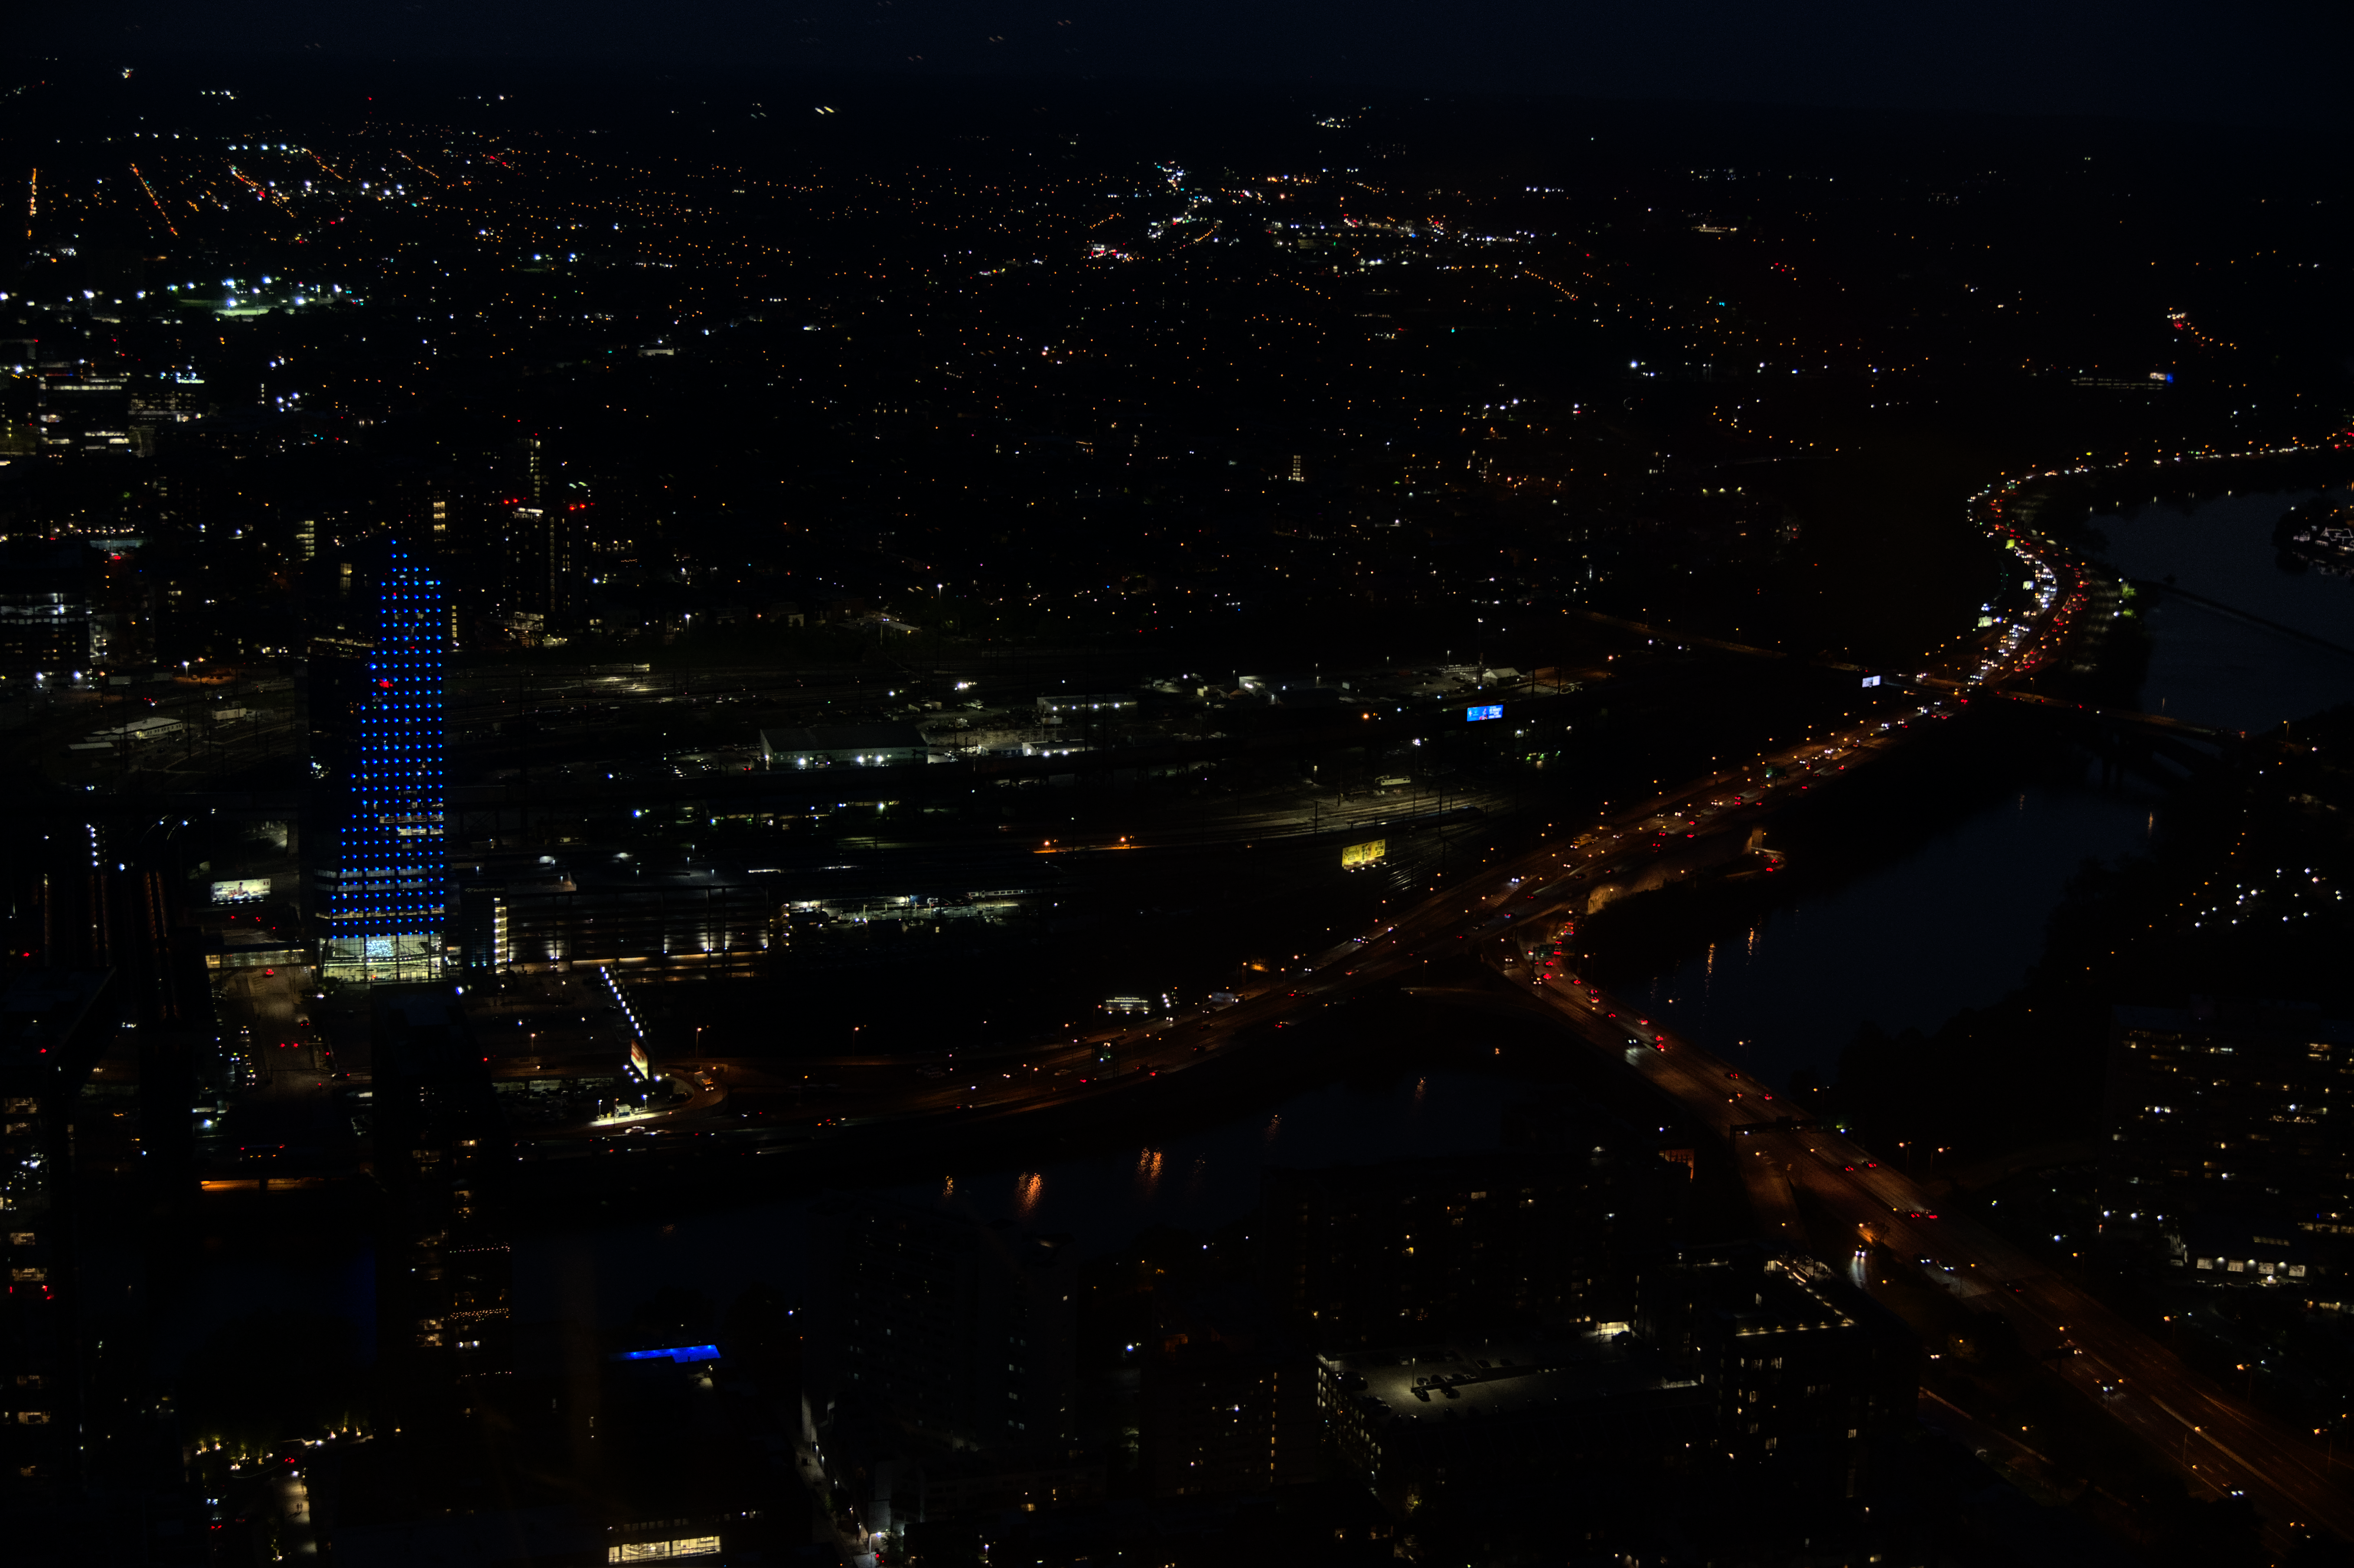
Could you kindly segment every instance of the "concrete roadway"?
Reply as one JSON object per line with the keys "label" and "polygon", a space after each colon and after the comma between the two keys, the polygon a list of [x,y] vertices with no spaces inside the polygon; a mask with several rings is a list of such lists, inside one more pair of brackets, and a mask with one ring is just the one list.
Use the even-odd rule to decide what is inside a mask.
{"label": "concrete roadway", "polygon": [[252,1037],[245,1065],[262,1088],[262,1098],[282,1098],[315,1093],[332,1073],[332,1053],[323,1045],[309,1015],[310,970],[298,963],[268,970],[258,968],[229,970],[218,980],[217,992],[235,1017],[250,1022]]}

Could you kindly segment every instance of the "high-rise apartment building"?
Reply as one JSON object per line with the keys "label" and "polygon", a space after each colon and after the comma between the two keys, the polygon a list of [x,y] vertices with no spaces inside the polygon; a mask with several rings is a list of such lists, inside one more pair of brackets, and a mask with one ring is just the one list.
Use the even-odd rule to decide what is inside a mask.
{"label": "high-rise apartment building", "polygon": [[1812,1258],[1775,1255],[1751,1245],[1685,1251],[1646,1266],[1638,1286],[1638,1337],[1679,1375],[1695,1380],[1706,1390],[1714,1429],[1708,1446],[1729,1458],[1759,1464],[1794,1492],[1850,1499],[1862,1495],[1877,1445],[1912,1424],[1918,1386],[1919,1342],[1899,1319],[1847,1280]]}
{"label": "high-rise apartment building", "polygon": [[441,584],[432,572],[396,546],[381,581],[373,646],[347,662],[335,716],[345,733],[340,767],[318,786],[330,793],[333,810],[319,814],[333,842],[323,846],[316,897],[323,973],[345,980],[422,980],[441,972],[448,874],[444,811],[446,726],[443,699],[450,623]]}
{"label": "high-rise apartment building", "polygon": [[1656,1140],[1606,1120],[1562,1113],[1547,1118],[1543,1141],[1473,1155],[1319,1170],[1270,1169],[1262,1173],[1262,1206],[1257,1224],[1262,1287],[1293,1328],[1325,1346],[1384,1342],[1404,1334],[1622,1320],[1631,1312],[1635,1257],[1670,1229],[1676,1195],[1689,1168],[1662,1160]]}
{"label": "high-rise apartment building", "polygon": [[1163,1498],[1254,1490],[1318,1478],[1327,1432],[1319,1402],[1317,1361],[1277,1330],[1259,1292],[1229,1288],[1179,1304],[1161,1304],[1140,1367],[1138,1417],[1143,1474],[1151,1495]]}
{"label": "high-rise apartment building", "polygon": [[578,504],[557,501],[511,507],[505,527],[505,554],[503,580],[506,611],[512,616],[536,617],[543,628],[569,625],[577,608],[578,569],[587,563],[575,560],[575,545],[579,524]]}
{"label": "high-rise apartment building", "polygon": [[817,1277],[808,1368],[811,1403],[822,1409],[839,1405],[906,1431],[960,1446],[1033,1446],[1070,1437],[1076,1414],[1076,1309],[1077,1248],[1067,1239],[900,1205],[847,1200],[821,1206],[815,1217]]}
{"label": "high-rise apartment building", "polygon": [[542,634],[570,629],[580,609],[579,584],[590,566],[589,519],[592,514],[590,496],[583,484],[561,481],[557,463],[545,453],[536,435],[517,443],[515,472],[521,497],[509,499],[501,533],[500,608],[513,630],[530,628]]}
{"label": "high-rise apartment building", "polygon": [[398,1369],[398,1399],[421,1416],[432,1400],[467,1383],[511,1375],[511,1255],[503,1216],[504,1184],[513,1161],[513,1144],[493,1094],[484,1054],[452,988],[442,984],[379,987],[371,996],[377,1176],[385,1192],[377,1288],[379,1353],[387,1369]]}
{"label": "high-rise apartment building", "polygon": [[17,976],[0,997],[0,1250],[5,1250],[6,1274],[0,1281],[0,1511],[13,1515],[25,1506],[53,1502],[77,1483],[85,1445],[80,1295],[75,1266],[74,1128],[77,1107],[97,1059],[115,1035],[115,1018],[100,1004],[112,980],[112,970],[39,970]]}

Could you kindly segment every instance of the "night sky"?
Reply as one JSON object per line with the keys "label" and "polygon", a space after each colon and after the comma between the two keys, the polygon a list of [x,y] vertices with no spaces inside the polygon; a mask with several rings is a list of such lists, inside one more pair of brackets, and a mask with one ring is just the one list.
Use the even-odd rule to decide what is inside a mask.
{"label": "night sky", "polygon": [[2327,0],[1824,0],[1778,5],[1706,0],[1549,5],[1540,0],[1057,0],[966,3],[950,0],[420,0],[362,5],[137,0],[123,5],[58,8],[27,26],[51,49],[264,55],[310,52],[409,58],[497,58],[722,67],[762,73],[829,72],[1302,83],[1458,93],[1485,91],[2215,121],[2341,131],[2349,123],[2341,74],[2354,7]]}

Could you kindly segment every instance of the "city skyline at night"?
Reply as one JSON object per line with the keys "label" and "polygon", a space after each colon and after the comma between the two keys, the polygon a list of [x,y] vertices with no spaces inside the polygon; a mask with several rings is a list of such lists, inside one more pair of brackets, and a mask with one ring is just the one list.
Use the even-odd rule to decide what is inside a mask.
{"label": "city skyline at night", "polygon": [[1597,11],[1522,5],[982,13],[928,0],[541,15],[500,1],[358,16],[197,5],[44,16],[1,82],[0,409],[0,1555],[27,1564],[827,1568],[2333,1568],[2354,1550],[2354,1146],[2336,1086],[2354,1050],[2354,321],[2333,24],[2211,5]]}

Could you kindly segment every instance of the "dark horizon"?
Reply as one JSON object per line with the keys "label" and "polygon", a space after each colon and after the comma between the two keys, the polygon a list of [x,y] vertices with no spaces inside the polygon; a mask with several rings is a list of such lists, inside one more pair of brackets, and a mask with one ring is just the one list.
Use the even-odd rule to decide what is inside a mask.
{"label": "dark horizon", "polygon": [[862,73],[909,81],[1156,82],[1350,92],[1508,95],[2204,122],[2343,131],[2349,117],[2329,74],[2354,22],[2340,6],[2079,0],[2059,6],[2010,0],[1936,16],[1861,3],[1735,9],[1695,0],[1629,13],[1500,0],[1463,7],[1322,3],[1278,10],[1225,2],[1156,11],[1113,5],[912,5],[840,0],[775,8],[722,0],[651,11],[610,1],[562,8],[496,0],[488,5],[411,4],[363,20],[287,4],[134,5],[97,19],[54,17],[32,26],[37,48],[97,57],[279,60],[359,59],[493,67],[519,63],[727,72]]}

